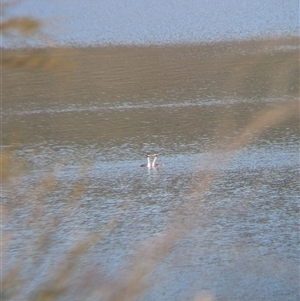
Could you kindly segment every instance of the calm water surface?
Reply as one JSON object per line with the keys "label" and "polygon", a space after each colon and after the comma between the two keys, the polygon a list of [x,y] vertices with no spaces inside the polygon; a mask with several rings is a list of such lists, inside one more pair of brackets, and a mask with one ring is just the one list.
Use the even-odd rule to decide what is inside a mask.
{"label": "calm water surface", "polygon": [[[189,229],[172,243],[165,237],[169,250],[161,259],[155,252],[149,257],[158,258],[147,279],[153,285],[139,298],[143,300],[192,300],[197,296],[207,296],[214,300],[299,300],[299,223],[298,218],[299,174],[299,121],[297,116],[293,116],[253,137],[250,142],[235,150],[228,151],[228,146],[261,111],[282,107],[297,98],[298,84],[294,81],[296,51],[266,52],[246,56],[242,49],[229,55],[228,47],[218,45],[212,55],[205,47],[149,50],[132,48],[126,51],[81,49],[77,57],[80,62],[76,70],[64,71],[56,76],[25,71],[8,71],[4,80],[3,151],[9,153],[11,167],[3,189],[4,221],[4,234],[10,237],[4,248],[4,273],[8,273],[18,262],[21,276],[28,284],[23,290],[23,298],[51,278],[56,267],[76,245],[95,232],[103,237],[92,243],[80,258],[80,272],[75,273],[78,277],[93,268],[100,270],[101,285],[120,277],[133,260],[137,246],[147,243],[154,247],[162,236],[182,228]],[[154,170],[138,167],[146,161],[144,154],[158,152],[164,167]],[[79,292],[73,289],[71,300],[98,300],[100,295],[105,300],[105,290],[98,292],[98,297],[86,299],[87,291]],[[205,65],[208,60],[216,62],[217,52],[225,53],[218,62],[218,68]],[[260,68],[261,60],[271,62]],[[239,76],[235,79],[234,70],[240,70]],[[273,68],[276,61],[283,69]],[[13,90],[14,83],[19,81],[20,85]],[[101,63],[104,57],[107,67]]]}

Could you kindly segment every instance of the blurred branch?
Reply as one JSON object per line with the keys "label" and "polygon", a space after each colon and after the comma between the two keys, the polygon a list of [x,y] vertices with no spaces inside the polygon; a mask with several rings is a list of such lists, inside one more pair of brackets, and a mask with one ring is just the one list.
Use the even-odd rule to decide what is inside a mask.
{"label": "blurred branch", "polygon": [[[17,45],[15,46],[7,46],[13,48],[18,48],[25,43],[25,49],[28,45],[26,41],[30,41],[31,45],[45,45],[43,42],[47,44],[51,41],[50,37],[42,31],[43,22],[35,18],[23,16],[24,17],[10,17],[6,15],[8,9],[18,4],[21,0],[2,2],[0,10],[2,17],[0,24],[0,36],[2,39],[2,48],[5,40],[8,42],[8,45]],[[53,51],[53,49],[47,48],[30,49],[25,51],[18,51],[15,49],[5,49],[5,45],[1,53],[1,60],[0,65],[4,67],[13,68],[24,68],[31,69],[35,68],[52,69],[67,69],[73,66],[72,61],[66,59],[66,53],[62,51]],[[68,48],[68,56],[70,56],[70,51]]]}
{"label": "blurred branch", "polygon": [[12,52],[4,53],[1,62],[2,66],[10,68],[27,68],[32,69],[36,68],[51,69],[60,68],[67,69],[73,66],[71,61],[68,61],[53,56],[64,56],[64,50],[62,50],[57,53],[50,52],[44,49],[37,49],[39,50],[34,49],[27,52],[10,54]]}
{"label": "blurred branch", "polygon": [[21,17],[23,18],[13,18],[6,21],[0,23],[0,33],[4,35],[8,35],[12,32],[17,32],[22,35],[25,36],[29,36],[37,32],[40,27],[41,27],[41,22],[35,19],[26,17]]}

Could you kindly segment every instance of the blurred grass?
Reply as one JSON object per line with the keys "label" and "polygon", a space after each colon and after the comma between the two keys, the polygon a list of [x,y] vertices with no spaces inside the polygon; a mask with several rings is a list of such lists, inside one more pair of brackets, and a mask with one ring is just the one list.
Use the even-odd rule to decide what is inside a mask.
{"label": "blurred grass", "polygon": [[26,17],[21,17],[17,18],[11,18],[0,23],[0,33],[3,35],[9,35],[13,33],[11,32],[16,32],[22,35],[27,35],[29,36],[35,33],[39,30],[41,26],[41,22],[35,19]]}
{"label": "blurred grass", "polygon": [[59,51],[56,51],[55,56],[51,49],[34,49],[22,53],[14,51],[3,51],[2,66],[8,68],[23,68],[29,71],[45,69],[46,71],[71,70],[75,66],[74,62],[70,58],[70,54],[72,57],[72,50],[62,49],[60,50],[60,54],[56,53]]}
{"label": "blurred grass", "polygon": [[[193,198],[187,198],[188,202],[178,209],[171,220],[168,228],[158,238],[150,239],[137,246],[129,268],[116,276],[116,282],[110,283],[105,282],[105,275],[98,274],[95,270],[88,273],[78,270],[77,266],[81,259],[85,257],[89,248],[98,243],[104,233],[108,233],[117,225],[120,215],[113,220],[102,233],[88,235],[87,238],[77,243],[73,248],[58,265],[53,266],[50,279],[35,288],[28,298],[24,296],[22,290],[30,284],[31,277],[24,279],[22,275],[22,270],[26,260],[26,251],[13,268],[4,273],[1,284],[2,290],[2,300],[21,300],[43,301],[71,299],[75,289],[84,292],[85,300],[125,301],[140,300],[141,296],[155,284],[150,278],[151,273],[169,253],[176,242],[189,232],[194,226],[197,219],[197,205],[198,201]],[[228,151],[228,158],[223,158],[223,164],[228,164],[232,158],[232,153],[247,144],[264,132],[265,128],[274,126],[289,119],[299,115],[299,105],[298,101],[282,103],[274,108],[261,110],[238,135],[233,138],[231,143],[225,147],[224,151]],[[42,249],[46,257],[51,244],[51,234],[59,226],[60,218],[54,217],[52,227],[44,229],[44,233],[34,242],[32,247]],[[14,174],[14,170],[21,164],[13,160],[9,151],[1,154],[2,170],[2,178],[8,181]],[[220,175],[216,173],[206,174],[200,185],[196,185],[191,191],[191,195],[202,195],[211,189],[214,181]],[[40,180],[35,189],[40,189],[46,193],[56,190],[57,180],[51,177]],[[79,199],[84,190],[84,183],[75,183],[69,199]],[[37,204],[38,212],[33,212],[28,216],[28,220],[38,220],[43,214],[44,203],[41,199]],[[199,296],[195,301],[214,300],[213,295]],[[1,215],[10,215],[7,211],[14,209],[7,206]],[[34,189],[24,196],[24,200],[35,193]],[[9,241],[2,246],[2,250],[8,247]],[[43,265],[43,257],[37,265]],[[182,220],[181,216],[189,216],[189,218]],[[209,165],[213,162],[209,161],[205,163]]]}
{"label": "blurred grass", "polygon": [[[217,45],[202,45],[200,54],[198,45],[188,45],[160,47],[112,47],[80,49],[62,49],[2,50],[3,83],[4,109],[14,108],[20,101],[27,102],[33,101],[31,93],[37,78],[44,78],[43,93],[46,107],[54,95],[59,98],[67,91],[92,91],[106,93],[105,101],[114,101],[117,95],[122,95],[125,99],[134,96],[137,100],[151,98],[155,94],[156,99],[188,96],[190,100],[199,97],[229,97],[244,98],[277,97],[286,100],[275,108],[264,108],[253,118],[249,118],[247,126],[232,138],[231,143],[226,142],[225,150],[232,152],[248,144],[269,128],[299,115],[299,102],[293,99],[299,96],[299,51],[275,51],[283,44],[298,46],[298,38],[283,39],[275,39],[271,41],[250,41],[234,43],[221,43]],[[197,208],[197,202],[192,199],[178,209],[171,219],[168,229],[157,238],[150,239],[137,246],[128,269],[122,272],[111,283],[95,266],[87,271],[80,270],[80,261],[87,256],[88,250],[99,242],[104,234],[109,234],[117,225],[122,216],[117,216],[98,234],[90,234],[84,239],[76,243],[66,255],[58,260],[48,275],[39,276],[26,268],[33,250],[39,250],[41,256],[34,259],[34,266],[39,272],[53,248],[51,237],[59,227],[63,216],[68,214],[70,208],[78,206],[78,201],[86,188],[84,183],[76,182],[71,189],[67,203],[60,216],[53,216],[46,228],[42,219],[48,207],[44,200],[45,195],[54,193],[60,183],[55,177],[46,175],[29,190],[24,192],[13,205],[2,201],[1,216],[4,229],[15,217],[17,208],[26,211],[26,202],[33,202],[35,206],[26,216],[23,225],[30,230],[33,223],[42,234],[28,241],[17,261],[9,265],[9,269],[1,272],[1,300],[27,300],[34,301],[71,300],[79,295],[88,300],[121,301],[141,300],[142,295],[156,283],[150,279],[151,273],[169,253],[178,240],[188,233],[195,225]],[[3,148],[0,156],[1,186],[6,186],[13,190],[19,188],[11,183],[26,173],[29,163],[15,158],[13,148]],[[23,36],[35,35],[43,25],[40,21],[30,18],[6,19],[0,25],[1,35],[19,34]],[[191,190],[190,194],[202,195],[211,189],[218,173],[206,174],[203,180]],[[2,232],[1,241],[2,260],[9,260],[2,255],[9,253],[12,233]],[[232,121],[229,115],[219,128],[218,136],[222,139],[226,130],[230,132]],[[214,301],[214,295],[197,296],[194,301]],[[61,70],[61,74],[57,74],[50,81],[47,72],[54,69]],[[32,287],[33,277],[41,277],[37,287]],[[75,101],[82,102],[82,93],[78,96],[73,94]],[[14,88],[21,82],[24,88],[21,92]],[[229,155],[222,163],[227,164],[233,158]],[[74,66],[74,54],[81,51]],[[182,216],[190,216],[182,222]],[[6,136],[8,146],[12,144]],[[66,73],[68,78],[73,80],[65,80]],[[32,135],[29,130],[25,135]],[[38,96],[36,101],[42,101]],[[68,101],[67,97],[61,101]],[[62,76],[64,81],[60,83]]]}
{"label": "blurred grass", "polygon": [[1,47],[1,68],[24,68],[28,70],[37,69],[55,70],[69,69],[74,67],[74,60],[66,59],[67,57],[70,58],[71,50],[67,51],[63,49],[58,50],[63,54],[59,57],[53,55],[53,52],[50,47],[46,48],[32,48],[25,52],[17,52],[13,49],[3,48],[3,42],[7,39],[16,41],[16,48],[23,49],[29,48],[25,41],[33,40],[31,41],[41,42],[55,46],[55,42],[49,36],[42,32],[43,26],[43,22],[35,18],[23,16],[24,17],[9,17],[8,11],[10,6],[16,5],[19,1],[10,1],[1,3],[1,10],[0,32],[2,44]]}

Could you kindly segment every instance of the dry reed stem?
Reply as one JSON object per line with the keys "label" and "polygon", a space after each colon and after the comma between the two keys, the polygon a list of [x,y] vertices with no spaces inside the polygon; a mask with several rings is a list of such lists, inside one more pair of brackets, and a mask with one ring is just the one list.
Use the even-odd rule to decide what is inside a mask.
{"label": "dry reed stem", "polygon": [[[120,284],[112,288],[108,296],[107,300],[112,301],[137,300],[146,290],[149,286],[153,284],[150,278],[150,274],[171,250],[175,243],[192,229],[198,216],[196,208],[199,201],[199,197],[211,189],[213,183],[219,176],[213,172],[209,172],[201,182],[192,189],[184,205],[179,208],[174,215],[169,225],[168,229],[161,233],[160,237],[156,239],[152,239],[139,245],[134,255],[130,269],[125,272],[121,280]],[[221,164],[228,164],[233,155],[234,151],[250,143],[253,139],[257,137],[266,129],[299,114],[298,110],[299,106],[298,102],[287,102],[277,106],[273,109],[264,109],[244,128],[238,136],[234,138],[232,143],[223,149],[228,153]],[[80,243],[71,251],[54,276],[53,280],[50,285],[43,289],[38,291],[33,300],[52,300],[59,295],[64,294],[72,284],[71,277],[76,265],[78,257],[84,254],[90,246],[101,239],[101,235],[91,235],[87,239]],[[9,292],[17,283],[19,268],[16,268],[6,275],[2,281],[3,290]],[[55,189],[56,185],[56,180],[51,178],[45,178],[41,181],[42,189],[49,190]],[[103,234],[115,228],[122,216],[118,216],[103,230]],[[82,185],[77,183],[74,188],[71,194],[77,198],[83,190]],[[45,247],[47,244],[49,233],[42,237],[40,247]],[[28,193],[27,197],[34,194],[41,188],[38,186]],[[213,300],[213,296],[204,296],[195,300]],[[1,162],[9,162],[9,157],[6,153]],[[212,161],[209,160],[203,164],[209,166]],[[182,219],[180,218],[188,214],[188,219]]]}
{"label": "dry reed stem", "polygon": [[[170,251],[176,242],[192,229],[198,217],[196,208],[199,201],[199,197],[211,189],[213,182],[218,178],[218,174],[211,172],[201,181],[201,186],[197,186],[191,191],[190,196],[194,195],[198,196],[198,198],[189,200],[181,207],[177,211],[174,215],[168,229],[162,233],[160,237],[142,245],[135,254],[133,263],[125,278],[120,288],[115,289],[112,295],[108,300],[111,301],[136,300],[141,293],[145,291],[146,287],[144,283],[146,277]],[[297,101],[284,103],[282,106],[271,109],[264,109],[260,111],[257,117],[252,120],[241,132],[225,150],[229,153],[223,158],[221,164],[224,165],[228,164],[233,155],[232,152],[250,143],[253,139],[257,137],[266,129],[274,126],[296,115],[299,115],[299,103]],[[180,217],[188,214],[188,219],[181,220]],[[212,296],[207,296],[206,300],[213,300]],[[208,160],[205,164],[209,166],[212,162]],[[180,222],[180,228],[176,227]]]}
{"label": "dry reed stem", "polygon": [[[1,61],[1,66],[9,68],[22,68],[30,70],[36,69],[39,70],[43,69],[53,71],[72,70],[75,66],[74,62],[71,62],[70,57],[70,51],[66,50],[62,50],[58,53],[54,51],[48,50],[31,50],[24,54],[20,55],[16,53],[17,54],[9,54],[7,51],[3,53],[3,57]],[[73,53],[74,56],[74,50]]]}
{"label": "dry reed stem", "polygon": [[299,101],[295,101],[291,102],[287,102],[273,109],[264,109],[258,113],[258,116],[248,125],[245,128],[240,135],[237,136],[232,143],[226,150],[233,151],[238,149],[250,143],[255,138],[261,134],[266,128],[270,128],[294,116],[299,116]]}

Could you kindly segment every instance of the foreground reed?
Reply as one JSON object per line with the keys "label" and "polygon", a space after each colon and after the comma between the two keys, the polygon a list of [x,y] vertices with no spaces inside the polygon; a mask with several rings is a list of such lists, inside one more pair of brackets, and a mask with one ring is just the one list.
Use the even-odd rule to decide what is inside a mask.
{"label": "foreground reed", "polygon": [[[97,268],[92,266],[86,270],[81,270],[81,260],[87,261],[88,250],[99,243],[104,235],[108,235],[118,226],[122,216],[117,216],[105,227],[101,233],[87,235],[85,239],[79,239],[65,256],[55,263],[47,273],[43,273],[43,265],[47,264],[47,256],[52,249],[51,238],[59,226],[63,216],[68,215],[68,209],[78,206],[77,202],[85,189],[83,182],[75,183],[69,195],[70,200],[63,210],[61,216],[55,216],[49,226],[49,220],[42,236],[33,236],[22,248],[24,253],[16,261],[9,264],[9,269],[2,270],[1,293],[1,300],[26,300],[37,301],[60,300],[95,300],[112,301],[141,300],[145,292],[155,285],[155,279],[150,276],[171,251],[175,244],[193,229],[198,217],[197,212],[198,198],[208,192],[219,175],[213,171],[204,177],[201,182],[192,188],[186,202],[176,210],[166,230],[160,234],[158,238],[152,238],[137,245],[133,256],[128,264],[128,268],[124,269],[113,279],[108,279]],[[265,129],[269,128],[298,115],[299,101],[287,101],[277,104],[273,109],[264,109],[243,129],[224,148],[224,153],[229,155],[221,161],[223,165],[229,164],[233,158],[235,151],[251,143],[251,141],[263,133]],[[30,231],[32,226],[44,227],[42,218],[47,209],[47,205],[43,200],[43,195],[55,192],[59,182],[54,177],[44,177],[31,191],[25,191],[18,201],[20,204],[9,204],[4,201],[1,208],[2,222],[6,229],[20,208],[27,208],[21,203],[33,199],[34,205],[25,217],[24,223]],[[12,185],[11,190],[16,188],[11,184],[12,180],[16,183],[19,175],[26,172],[26,162],[13,160],[13,149],[2,152],[1,159],[2,185]],[[14,235],[4,231],[1,239],[2,260],[9,260],[10,242]],[[195,296],[194,301],[205,301],[214,300],[213,294],[209,293],[205,295]],[[33,260],[36,271],[27,270],[28,260]],[[37,258],[30,259],[33,249],[41,255]],[[205,164],[209,166],[212,162],[208,160]],[[188,219],[181,218],[188,215]]]}

